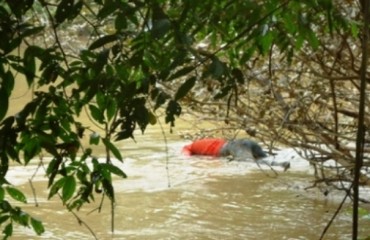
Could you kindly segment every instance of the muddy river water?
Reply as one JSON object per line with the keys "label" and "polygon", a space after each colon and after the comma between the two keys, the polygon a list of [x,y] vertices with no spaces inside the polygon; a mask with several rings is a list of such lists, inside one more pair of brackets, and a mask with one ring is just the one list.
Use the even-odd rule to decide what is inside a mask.
{"label": "muddy river water", "polygon": [[[16,226],[13,239],[95,239],[84,223],[93,231],[97,239],[311,239],[319,239],[327,223],[336,210],[341,199],[335,192],[325,197],[316,190],[304,190],[312,181],[312,171],[307,163],[287,149],[275,156],[277,160],[291,160],[292,167],[286,173],[277,168],[278,177],[268,168],[259,169],[254,163],[228,161],[224,159],[215,159],[207,157],[189,157],[181,155],[181,147],[190,142],[180,138],[176,131],[190,128],[185,122],[177,124],[173,134],[169,134],[169,127],[165,127],[167,145],[159,127],[149,127],[145,135],[136,134],[136,143],[130,140],[117,143],[124,157],[124,163],[117,163],[129,177],[124,180],[116,179],[114,183],[117,201],[114,212],[114,232],[111,231],[112,217],[109,203],[105,200],[101,213],[96,210],[100,204],[99,196],[91,205],[83,207],[77,214],[84,224],[80,224],[72,213],[66,211],[57,196],[47,201],[47,184],[42,168],[35,173],[37,166],[33,165],[28,167],[14,166],[9,173],[9,180],[27,194],[28,203],[22,207],[32,215],[43,221],[46,231],[42,236],[36,236],[31,229]],[[324,239],[351,239],[351,216],[350,203],[347,204],[335,220]],[[370,218],[361,218],[360,237],[370,236]],[[29,180],[31,179],[36,192],[36,198],[34,198]],[[15,97],[13,107],[18,108],[22,104]],[[101,149],[95,149],[101,158],[105,158]]]}

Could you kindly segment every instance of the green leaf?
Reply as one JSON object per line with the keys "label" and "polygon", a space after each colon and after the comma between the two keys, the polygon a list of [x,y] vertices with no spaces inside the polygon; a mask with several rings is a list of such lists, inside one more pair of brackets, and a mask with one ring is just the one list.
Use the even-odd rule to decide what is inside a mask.
{"label": "green leaf", "polygon": [[55,14],[55,18],[56,22],[58,25],[65,21],[66,19],[70,17],[70,15],[75,13],[74,10],[74,0],[62,0],[60,4],[58,6]]}
{"label": "green leaf", "polygon": [[220,99],[224,97],[229,93],[232,88],[232,86],[230,85],[228,85],[224,87],[218,92],[216,94],[214,97],[215,100]]}
{"label": "green leaf", "polygon": [[133,133],[134,129],[130,128],[126,128],[116,134],[116,136],[115,140],[118,141],[125,139],[130,138],[134,139]]}
{"label": "green leaf", "polygon": [[20,209],[19,208],[15,208],[15,212],[14,210],[12,214],[12,219],[19,224],[23,226],[28,226],[29,224],[29,218],[30,218],[29,214],[28,214],[24,212]]}
{"label": "green leaf", "polygon": [[0,208],[2,211],[3,212],[11,212],[9,211],[13,210],[12,206],[10,205],[8,201],[4,200],[1,202],[0,203]]}
{"label": "green leaf", "polygon": [[42,31],[45,27],[43,26],[40,26],[36,27],[28,28],[21,33],[21,36],[24,38],[28,36],[36,35],[37,34]]}
{"label": "green leaf", "polygon": [[33,228],[37,235],[40,235],[45,232],[44,226],[43,226],[42,222],[36,219],[31,217],[31,220],[30,220],[32,228]]}
{"label": "green leaf", "polygon": [[5,240],[7,236],[11,236],[13,232],[13,225],[14,224],[11,223],[7,224],[3,230],[4,235],[6,236],[5,238]]}
{"label": "green leaf", "polygon": [[66,177],[65,178],[65,182],[63,186],[62,194],[62,198],[64,202],[67,202],[73,195],[76,189],[76,181],[74,177],[75,176],[68,176]]}
{"label": "green leaf", "polygon": [[95,120],[100,123],[104,123],[104,116],[100,109],[97,106],[90,104],[89,107],[91,114],[91,115],[93,118]]}
{"label": "green leaf", "polygon": [[254,44],[253,46],[245,50],[240,60],[240,64],[242,65],[246,63],[246,62],[250,60],[254,53],[255,53],[256,47]]}
{"label": "green leaf", "polygon": [[114,165],[107,163],[102,163],[101,165],[102,169],[108,170],[110,172],[114,174],[123,178],[127,178],[127,176],[121,169]]}
{"label": "green leaf", "polygon": [[0,111],[0,121],[5,117],[8,110],[9,102],[9,98],[6,89],[2,88],[0,88],[0,100],[1,104]]}
{"label": "green leaf", "polygon": [[107,101],[107,106],[106,110],[107,116],[108,121],[110,121],[115,115],[117,111],[117,102],[110,98]]}
{"label": "green leaf", "polygon": [[98,90],[95,97],[96,98],[96,102],[99,109],[102,111],[105,109],[106,105],[106,99],[105,94],[101,91]]}
{"label": "green leaf", "polygon": [[101,51],[98,55],[95,63],[93,68],[95,72],[97,75],[101,73],[104,68],[104,67],[107,63],[109,55],[110,50],[104,49],[106,50]]}
{"label": "green leaf", "polygon": [[3,76],[2,86],[1,88],[5,89],[7,93],[7,96],[10,96],[12,91],[13,91],[15,83],[15,80],[13,75],[11,71],[10,70],[1,75]]}
{"label": "green leaf", "polygon": [[359,26],[355,23],[351,23],[350,25],[351,29],[351,33],[353,37],[357,38],[360,31],[360,30]]}
{"label": "green leaf", "polygon": [[306,35],[308,42],[315,51],[320,45],[320,43],[316,35],[312,30],[308,30],[306,34],[308,35]]}
{"label": "green leaf", "polygon": [[155,38],[161,38],[169,31],[171,27],[171,22],[166,18],[162,18],[164,19],[155,20],[153,23],[153,27],[151,30],[152,36]]}
{"label": "green leaf", "polygon": [[244,76],[243,72],[238,68],[234,68],[231,73],[232,73],[233,77],[236,79],[239,84],[243,84],[245,83]]}
{"label": "green leaf", "polygon": [[64,178],[61,178],[54,183],[51,188],[49,194],[48,199],[52,198],[64,185],[66,178],[62,177]]}
{"label": "green leaf", "polygon": [[69,14],[68,19],[71,20],[72,20],[78,16],[81,11],[81,10],[83,6],[83,2],[84,1],[80,0],[73,6],[73,8]]}
{"label": "green leaf", "polygon": [[185,76],[196,68],[192,67],[194,66],[186,66],[188,67],[181,68],[181,69],[177,71],[168,78],[168,81],[171,80],[184,76]]}
{"label": "green leaf", "polygon": [[213,77],[217,79],[221,77],[224,74],[225,70],[225,64],[218,59],[217,57],[213,57],[212,59],[212,63],[210,65],[208,69],[208,71]]}
{"label": "green leaf", "polygon": [[4,200],[5,192],[4,188],[2,187],[0,187],[0,202]]}
{"label": "green leaf", "polygon": [[119,9],[121,2],[122,1],[114,1],[110,0],[112,1],[103,1],[105,2],[103,6],[98,13],[97,16],[98,19],[104,19],[110,15],[114,14],[112,13]]}
{"label": "green leaf", "polygon": [[35,57],[35,48],[32,46],[31,46],[27,48],[24,53],[23,64],[25,72],[26,79],[29,87],[30,86],[31,86],[34,80],[36,68]]}
{"label": "green leaf", "polygon": [[111,143],[109,139],[104,138],[102,139],[104,144],[113,154],[116,158],[122,162],[123,160],[122,156],[120,152],[116,147],[115,145]]}
{"label": "green leaf", "polygon": [[153,112],[149,111],[148,111],[148,116],[149,122],[151,125],[155,125],[157,123],[157,119],[154,113],[153,115]]}
{"label": "green leaf", "polygon": [[195,84],[196,80],[196,77],[192,77],[188,79],[187,79],[179,88],[176,93],[175,96],[174,100],[177,101],[179,100],[188,94],[188,92],[192,89]]}
{"label": "green leaf", "polygon": [[1,215],[0,218],[0,225],[1,225],[9,219],[9,215]]}
{"label": "green leaf", "polygon": [[98,145],[100,140],[100,135],[98,133],[94,132],[95,133],[90,134],[90,142],[88,142],[92,145]]}
{"label": "green leaf", "polygon": [[121,31],[126,29],[128,25],[127,22],[127,14],[121,12],[119,13],[118,13],[116,18],[115,21],[115,27],[117,31]]}
{"label": "green leaf", "polygon": [[27,203],[27,201],[26,197],[22,192],[15,188],[11,187],[6,187],[6,190],[9,195],[15,200],[23,203]]}
{"label": "green leaf", "polygon": [[106,44],[113,42],[119,39],[119,36],[115,34],[111,35],[107,35],[102,37],[98,39],[90,45],[89,50],[93,50],[101,47],[105,45]]}
{"label": "green leaf", "polygon": [[258,39],[258,45],[260,49],[262,55],[264,55],[268,53],[270,49],[274,39],[272,38],[274,37],[271,31],[270,31],[265,34],[265,35]]}
{"label": "green leaf", "polygon": [[114,201],[115,200],[114,193],[114,189],[112,184],[109,180],[105,179],[104,180],[103,178],[102,183],[104,189],[104,193],[108,196],[111,201]]}
{"label": "green leaf", "polygon": [[166,114],[165,121],[166,123],[170,123],[172,128],[174,125],[175,119],[175,115],[178,116],[181,114],[182,109],[179,103],[175,101],[171,100],[168,104],[166,110]]}
{"label": "green leaf", "polygon": [[32,7],[33,1],[34,0],[26,0],[20,1],[8,0],[7,3],[11,10],[17,18],[21,18],[24,13],[31,7]]}

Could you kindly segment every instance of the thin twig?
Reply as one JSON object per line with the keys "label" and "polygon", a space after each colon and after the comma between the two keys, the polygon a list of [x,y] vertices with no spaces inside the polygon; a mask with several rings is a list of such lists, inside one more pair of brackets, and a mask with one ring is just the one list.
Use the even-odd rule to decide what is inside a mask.
{"label": "thin twig", "polygon": [[42,159],[43,160],[42,156],[40,156],[40,161],[35,171],[29,180],[29,183],[31,188],[35,203],[35,206],[38,207],[39,205],[37,199],[36,191],[34,187],[32,182],[38,171],[42,166],[43,168],[43,163]]}
{"label": "thin twig", "polygon": [[84,226],[88,229],[91,234],[96,240],[98,239],[96,235],[90,226],[84,221],[74,212],[71,210],[68,212],[73,213],[71,214],[75,217],[79,224]]}
{"label": "thin twig", "polygon": [[[154,115],[156,118],[161,130],[162,135],[165,145],[165,149],[166,167],[165,165],[167,178],[168,188],[172,187],[171,186],[170,172],[169,167],[169,156],[168,143],[165,131],[163,125],[155,111],[153,111],[152,111]],[[153,107],[150,101],[148,101],[150,106],[152,109],[153,110]]]}
{"label": "thin twig", "polygon": [[320,240],[324,239],[325,235],[332,224],[336,218],[343,206],[346,200],[349,195],[349,191],[347,191],[345,196],[340,204],[336,210],[334,214],[330,220],[325,227],[319,239]]}

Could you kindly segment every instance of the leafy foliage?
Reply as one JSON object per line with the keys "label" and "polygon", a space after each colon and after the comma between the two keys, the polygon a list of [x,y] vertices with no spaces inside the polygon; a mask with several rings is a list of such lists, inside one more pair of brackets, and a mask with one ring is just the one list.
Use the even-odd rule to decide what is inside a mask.
{"label": "leafy foliage", "polygon": [[[133,138],[137,126],[143,134],[148,124],[156,124],[154,110],[165,108],[165,121],[172,127],[186,104],[202,114],[218,115],[237,130],[243,129],[257,137],[279,142],[290,146],[308,149],[307,158],[317,166],[323,166],[323,159],[334,159],[346,167],[354,162],[350,151],[341,145],[341,140],[354,140],[353,131],[357,126],[352,122],[357,116],[351,109],[356,109],[359,103],[347,94],[357,92],[358,86],[354,80],[358,75],[359,39],[361,11],[351,5],[352,1],[311,0],[305,1],[290,0],[238,1],[202,1],[118,0],[100,1],[62,0],[18,1],[8,0],[0,3],[0,103],[0,208],[0,221],[5,238],[12,235],[13,222],[32,227],[38,235],[45,230],[40,222],[10,204],[8,198],[22,202],[26,202],[26,197],[6,180],[9,167],[15,163],[25,165],[38,161],[38,156],[45,152],[52,157],[46,168],[50,198],[59,196],[70,212],[95,199],[95,194],[104,194],[114,203],[113,176],[125,178],[126,174],[112,163],[112,157],[122,162],[123,156],[113,142]],[[10,97],[19,76],[23,76],[29,88],[34,90],[33,99],[16,114],[9,114]],[[88,131],[91,145],[103,144],[106,150],[106,160],[102,162],[94,157],[91,146],[82,146],[81,140]],[[101,131],[77,120],[84,110]],[[351,166],[338,173],[339,179],[351,179]],[[221,107],[215,111],[206,105],[216,102]],[[203,93],[194,95],[194,90]]]}

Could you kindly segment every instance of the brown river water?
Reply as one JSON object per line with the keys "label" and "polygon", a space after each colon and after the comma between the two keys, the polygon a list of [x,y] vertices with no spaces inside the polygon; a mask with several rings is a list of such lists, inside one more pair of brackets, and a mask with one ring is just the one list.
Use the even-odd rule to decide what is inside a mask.
{"label": "brown river water", "polygon": [[[144,135],[136,134],[136,142],[128,140],[117,143],[124,157],[124,163],[117,163],[129,177],[123,180],[117,178],[114,183],[117,201],[114,210],[114,233],[111,229],[112,221],[110,203],[105,201],[101,212],[97,211],[101,199],[97,196],[96,201],[76,212],[84,224],[80,224],[72,213],[66,211],[57,196],[47,201],[47,184],[43,170],[35,165],[27,167],[13,166],[9,173],[9,180],[27,194],[28,203],[21,206],[33,216],[43,221],[46,231],[42,236],[36,236],[33,230],[17,226],[11,239],[95,239],[84,223],[93,231],[97,239],[253,239],[319,239],[326,225],[336,210],[342,198],[341,194],[333,192],[326,197],[318,191],[304,189],[312,184],[312,170],[306,162],[298,157],[289,149],[282,150],[275,158],[282,161],[291,160],[292,167],[286,173],[276,167],[278,177],[267,167],[260,169],[253,163],[239,162],[196,156],[189,157],[181,155],[181,147],[190,142],[179,137],[178,132],[193,128],[186,121],[178,121],[173,134],[169,134],[169,127],[165,126],[167,145],[164,140],[161,129],[157,126],[150,126]],[[347,203],[323,239],[350,239],[352,225],[350,203]],[[21,88],[17,88],[10,111],[16,113],[29,98],[30,93]],[[360,237],[370,236],[370,218],[360,218]],[[103,159],[104,155],[101,149],[97,148],[93,150]],[[29,181],[31,177],[36,194],[35,199]]]}

